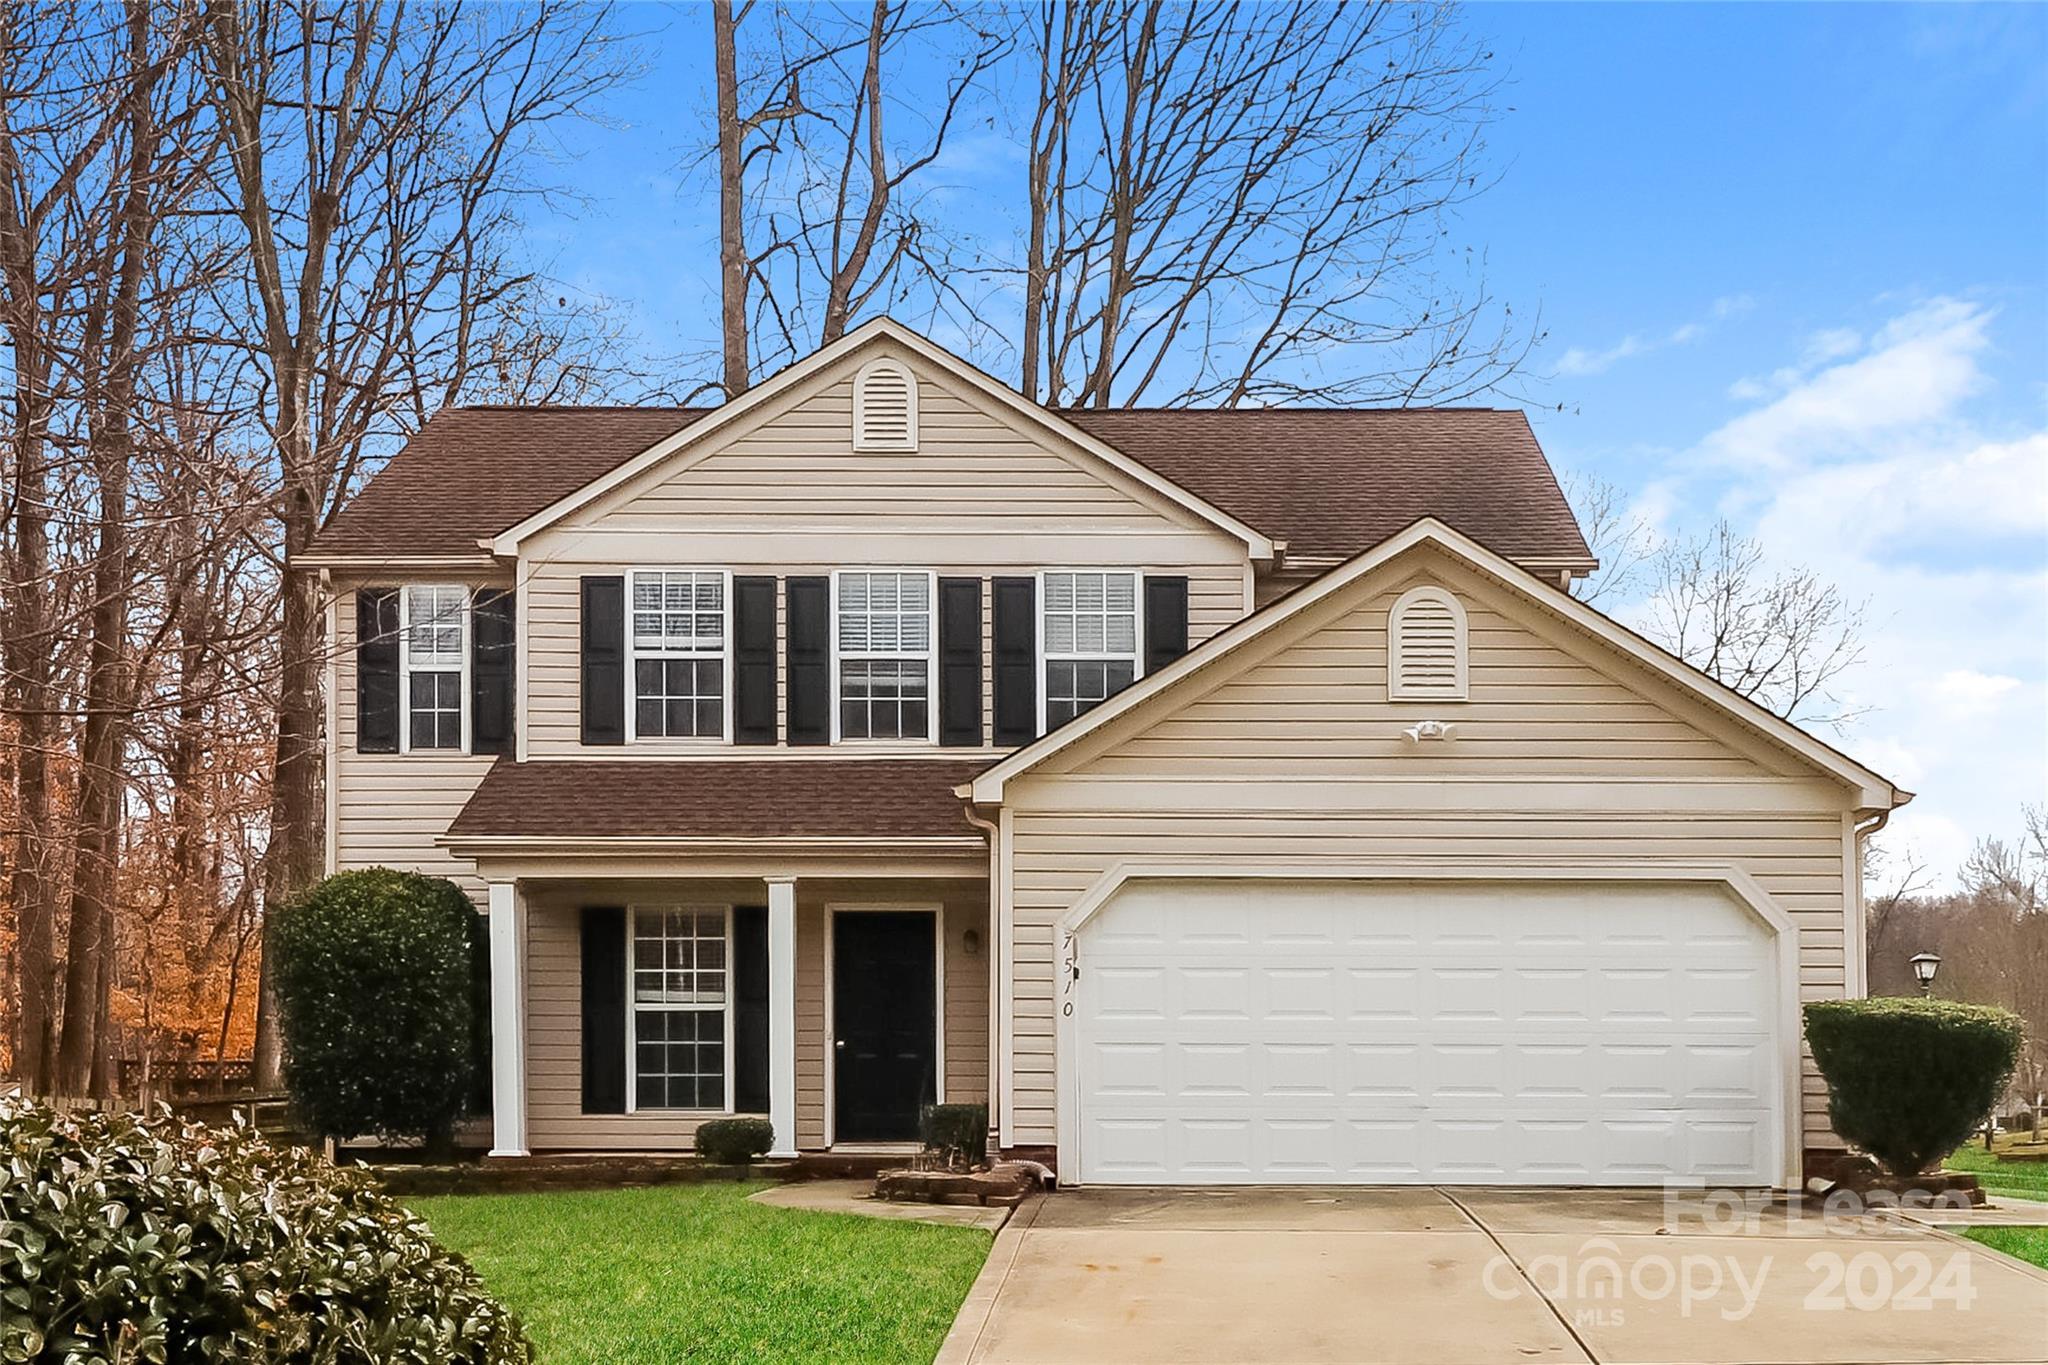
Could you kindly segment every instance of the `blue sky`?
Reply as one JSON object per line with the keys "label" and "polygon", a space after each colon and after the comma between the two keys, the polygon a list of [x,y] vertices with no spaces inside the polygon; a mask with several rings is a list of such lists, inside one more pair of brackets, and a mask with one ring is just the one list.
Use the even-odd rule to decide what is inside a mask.
{"label": "blue sky", "polygon": [[[1474,5],[1463,21],[1492,44],[1507,82],[1489,142],[1501,183],[1463,212],[1457,235],[1486,252],[1488,285],[1524,313],[1539,307],[1549,338],[1518,389],[1555,464],[1622,487],[1645,522],[1666,534],[1700,530],[1725,514],[1781,563],[1808,565],[1870,602],[1867,658],[1842,684],[1864,715],[1833,740],[1921,795],[1886,837],[1948,877],[1976,834],[2013,834],[2022,802],[2048,800],[2048,6]],[[708,11],[638,6],[625,19],[648,35],[649,72],[610,104],[608,125],[581,132],[565,167],[582,204],[533,228],[561,278],[630,305],[650,354],[697,350],[712,339],[716,238],[708,178],[689,164],[708,128]],[[999,128],[963,142],[954,194],[997,188],[1017,170]]]}

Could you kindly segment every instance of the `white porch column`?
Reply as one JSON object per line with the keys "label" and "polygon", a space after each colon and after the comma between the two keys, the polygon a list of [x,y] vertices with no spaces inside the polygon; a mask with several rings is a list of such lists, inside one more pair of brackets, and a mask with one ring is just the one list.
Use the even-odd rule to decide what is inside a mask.
{"label": "white porch column", "polygon": [[797,1154],[796,1125],[795,893],[794,877],[767,877],[769,1115],[773,1130],[773,1147],[770,1157],[793,1157]]}
{"label": "white porch column", "polygon": [[524,990],[528,911],[513,881],[493,881],[488,885],[490,944],[492,1055],[492,1086],[494,1122],[492,1157],[527,1157],[527,1138]]}

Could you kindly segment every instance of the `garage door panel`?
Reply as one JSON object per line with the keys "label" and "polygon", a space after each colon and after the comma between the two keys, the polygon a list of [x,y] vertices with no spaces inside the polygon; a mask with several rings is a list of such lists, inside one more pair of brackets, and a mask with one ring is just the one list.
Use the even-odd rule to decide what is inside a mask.
{"label": "garage door panel", "polygon": [[1779,1154],[1774,1033],[1775,949],[1767,930],[1715,889],[1692,886],[1249,883],[1137,884],[1101,911],[1081,937],[1075,1030],[1082,1179],[1134,1183],[1465,1181],[1476,1183],[1655,1183],[1672,1178],[1767,1183]]}

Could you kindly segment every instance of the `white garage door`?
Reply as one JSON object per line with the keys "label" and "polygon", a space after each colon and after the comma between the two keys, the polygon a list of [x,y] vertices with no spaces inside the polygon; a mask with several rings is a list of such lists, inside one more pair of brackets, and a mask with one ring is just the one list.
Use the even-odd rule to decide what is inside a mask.
{"label": "white garage door", "polygon": [[1132,1184],[1375,1183],[1655,1185],[1669,1180],[1758,1185],[1782,1181],[1775,937],[1748,909],[1714,884],[1289,882],[1248,879],[1129,882],[1078,934],[1071,1037],[1081,1181]]}

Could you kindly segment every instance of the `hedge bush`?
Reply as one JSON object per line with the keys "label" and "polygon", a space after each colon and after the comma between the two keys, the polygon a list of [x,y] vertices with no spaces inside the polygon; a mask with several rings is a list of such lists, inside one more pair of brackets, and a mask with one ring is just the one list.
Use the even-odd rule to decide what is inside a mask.
{"label": "hedge bush", "polygon": [[920,1117],[921,1138],[926,1151],[942,1155],[951,1166],[970,1168],[986,1160],[988,1130],[988,1113],[985,1104],[934,1104],[923,1107]]}
{"label": "hedge bush", "polygon": [[484,1291],[469,1264],[437,1244],[424,1222],[375,1189],[366,1173],[341,1170],[305,1149],[274,1149],[247,1128],[212,1129],[171,1119],[88,1112],[62,1114],[29,1100],[0,1100],[0,1136],[10,1157],[0,1174],[0,1361],[87,1365],[108,1361],[222,1365],[446,1365],[513,1365],[533,1360],[533,1351],[516,1319]]}
{"label": "hedge bush", "polygon": [[695,1151],[706,1161],[727,1165],[745,1165],[770,1151],[775,1140],[770,1120],[756,1117],[735,1117],[706,1121],[698,1126],[694,1139]]}
{"label": "hedge bush", "polygon": [[450,881],[378,867],[332,875],[280,910],[271,935],[286,1054],[285,1082],[306,1122],[323,1135],[426,1139],[430,1148],[446,1149],[455,1123],[473,1104],[479,1077],[482,989],[477,965],[485,932],[472,901]]}
{"label": "hedge bush", "polygon": [[1969,1138],[1998,1102],[2017,1059],[2025,1030],[2018,1016],[2002,1009],[1930,999],[1874,998],[1809,1003],[1804,1010],[1807,1040],[1828,1087],[1830,1119],[1837,1133],[1876,1157],[1895,1175],[1909,1177],[1925,1172]]}

